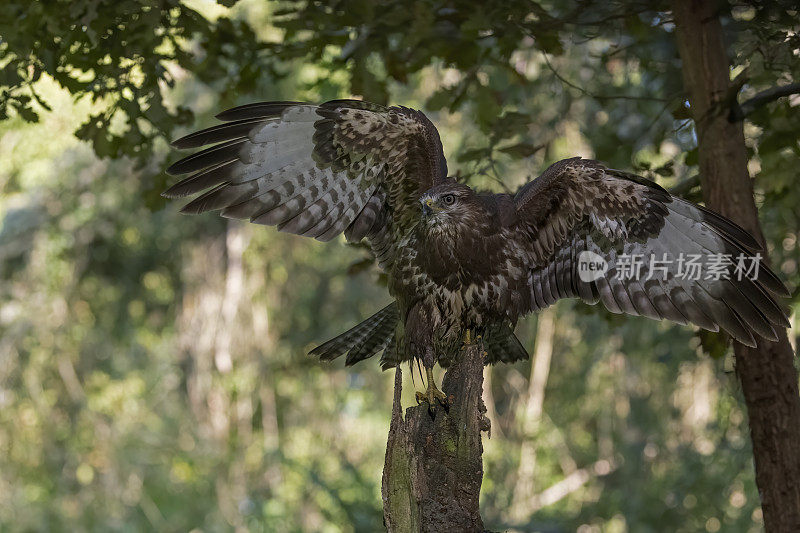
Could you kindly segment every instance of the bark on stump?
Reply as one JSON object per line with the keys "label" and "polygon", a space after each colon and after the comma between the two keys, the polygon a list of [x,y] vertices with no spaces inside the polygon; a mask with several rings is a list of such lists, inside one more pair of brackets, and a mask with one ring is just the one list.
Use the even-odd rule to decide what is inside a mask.
{"label": "bark on stump", "polygon": [[432,420],[426,404],[407,408],[403,419],[400,398],[402,387],[402,373],[399,366],[396,370],[392,415],[382,482],[382,493],[385,525],[390,533],[421,532],[484,532],[479,510],[479,496],[483,473],[481,431],[489,431],[489,422],[485,415],[486,409],[482,400],[484,346],[479,342],[466,346],[444,377],[442,390],[452,401],[448,414],[439,406]]}

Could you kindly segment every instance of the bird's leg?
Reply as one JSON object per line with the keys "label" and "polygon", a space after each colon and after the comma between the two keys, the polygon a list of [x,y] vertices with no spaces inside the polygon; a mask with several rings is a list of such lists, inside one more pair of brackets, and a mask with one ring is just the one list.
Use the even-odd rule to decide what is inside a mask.
{"label": "bird's leg", "polygon": [[425,392],[416,391],[416,399],[418,404],[424,402],[428,404],[428,410],[431,417],[435,417],[435,411],[437,403],[443,407],[446,413],[449,411],[449,402],[447,396],[436,387],[432,368],[426,366],[427,383],[427,387]]}
{"label": "bird's leg", "polygon": [[470,346],[476,342],[481,340],[481,335],[478,335],[476,331],[468,328],[469,329],[465,329],[463,336],[463,346]]}

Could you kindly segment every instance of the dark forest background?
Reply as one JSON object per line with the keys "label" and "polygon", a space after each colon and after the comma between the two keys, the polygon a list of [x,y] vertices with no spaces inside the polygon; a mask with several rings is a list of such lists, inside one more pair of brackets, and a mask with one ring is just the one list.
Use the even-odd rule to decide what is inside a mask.
{"label": "dark forest background", "polygon": [[[698,202],[697,138],[684,91],[669,7],[650,2],[552,2],[378,1],[307,2],[128,0],[9,2],[0,20],[0,471],[0,530],[157,530],[378,531],[382,526],[380,479],[390,415],[393,372],[381,372],[375,359],[346,370],[341,361],[324,365],[305,355],[309,349],[374,312],[389,300],[367,249],[339,240],[326,244],[212,216],[186,217],[158,194],[172,182],[162,170],[178,157],[167,142],[197,127],[211,125],[216,111],[255,100],[323,100],[353,96],[423,109],[440,129],[450,169],[477,187],[514,190],[557,159],[581,154],[648,177]],[[760,531],[763,526],[744,405],[726,339],[689,328],[608,313],[566,300],[517,327],[533,361],[486,369],[484,396],[493,431],[485,442],[482,515],[488,529],[509,531]],[[724,4],[720,9],[736,88],[727,101],[743,117],[757,204],[773,264],[798,300],[800,96],[750,101],[758,92],[800,81],[797,8],[772,1],[759,6]],[[407,371],[404,404],[412,405],[414,387]],[[797,321],[789,335],[796,354]]]}

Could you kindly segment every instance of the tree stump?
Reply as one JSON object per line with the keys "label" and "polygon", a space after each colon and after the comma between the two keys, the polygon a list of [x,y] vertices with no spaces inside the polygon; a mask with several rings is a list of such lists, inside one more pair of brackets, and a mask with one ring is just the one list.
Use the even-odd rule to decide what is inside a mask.
{"label": "tree stump", "polygon": [[401,406],[402,374],[400,367],[396,369],[392,415],[382,482],[382,494],[385,525],[390,533],[423,532],[484,532],[479,510],[479,496],[483,472],[481,431],[488,431],[490,427],[482,397],[484,354],[483,343],[479,340],[473,344],[466,346],[444,377],[442,389],[451,402],[448,414],[439,406],[432,419],[425,404],[408,408],[403,419]]}

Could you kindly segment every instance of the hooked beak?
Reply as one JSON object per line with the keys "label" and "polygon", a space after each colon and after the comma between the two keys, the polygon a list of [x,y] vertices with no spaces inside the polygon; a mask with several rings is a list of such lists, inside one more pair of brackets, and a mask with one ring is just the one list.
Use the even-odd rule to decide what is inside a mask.
{"label": "hooked beak", "polygon": [[423,216],[429,216],[434,213],[435,207],[434,200],[431,198],[425,198],[421,200],[422,206],[422,210]]}

